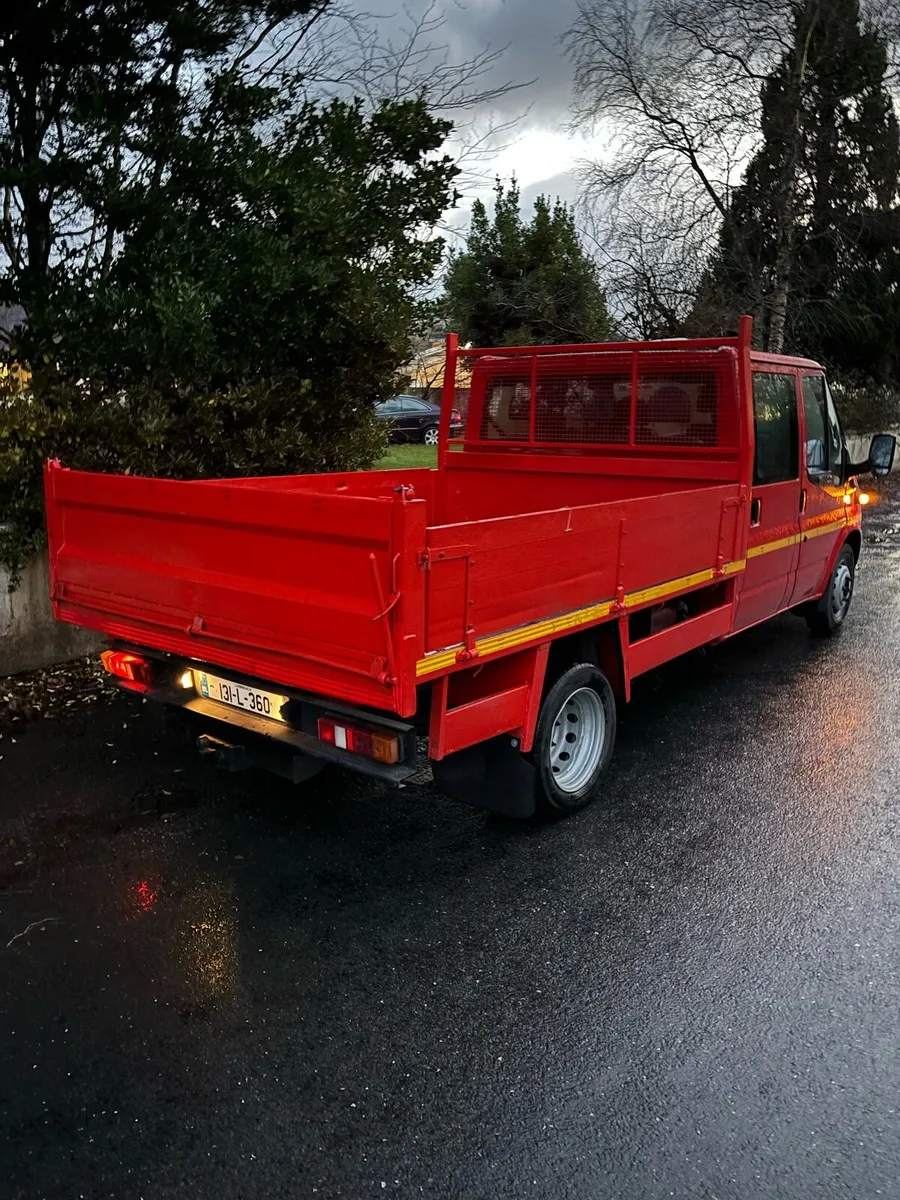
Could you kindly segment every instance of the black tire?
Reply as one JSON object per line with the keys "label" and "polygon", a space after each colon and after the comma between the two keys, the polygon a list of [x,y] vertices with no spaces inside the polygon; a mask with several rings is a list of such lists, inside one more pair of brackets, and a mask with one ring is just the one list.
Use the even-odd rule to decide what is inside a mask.
{"label": "black tire", "polygon": [[856,560],[852,548],[848,545],[844,545],[839,554],[825,591],[820,599],[811,605],[806,612],[806,618],[809,629],[815,636],[832,637],[839,633],[842,628],[848,614],[854,589]]}
{"label": "black tire", "polygon": [[[438,439],[439,427],[435,425],[423,430],[422,437],[423,444],[430,445],[438,445]],[[434,435],[433,440],[429,441],[429,435]]]}
{"label": "black tire", "polygon": [[[544,697],[538,719],[532,757],[537,777],[538,809],[546,814],[563,815],[578,811],[596,799],[601,791],[603,778],[613,754],[616,732],[616,707],[613,691],[605,675],[596,666],[582,663],[572,666],[556,679]],[[578,723],[589,739],[580,755],[580,767],[566,747],[578,745]],[[564,741],[559,738],[563,727],[567,730]]]}

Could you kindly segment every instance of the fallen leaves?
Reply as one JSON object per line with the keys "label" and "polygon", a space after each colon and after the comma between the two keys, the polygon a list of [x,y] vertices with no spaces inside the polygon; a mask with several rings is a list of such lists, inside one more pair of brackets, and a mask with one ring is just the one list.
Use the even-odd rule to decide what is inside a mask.
{"label": "fallen leaves", "polygon": [[0,729],[42,717],[52,718],[71,714],[117,694],[117,688],[96,658],[90,657],[20,675],[0,678]]}

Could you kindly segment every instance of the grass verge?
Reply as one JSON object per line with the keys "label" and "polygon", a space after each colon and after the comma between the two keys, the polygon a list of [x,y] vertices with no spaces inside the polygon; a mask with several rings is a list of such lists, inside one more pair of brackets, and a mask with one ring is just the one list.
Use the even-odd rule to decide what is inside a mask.
{"label": "grass verge", "polygon": [[437,464],[437,447],[414,444],[397,444],[390,446],[387,455],[376,463],[374,469],[383,470],[410,467],[436,468]]}

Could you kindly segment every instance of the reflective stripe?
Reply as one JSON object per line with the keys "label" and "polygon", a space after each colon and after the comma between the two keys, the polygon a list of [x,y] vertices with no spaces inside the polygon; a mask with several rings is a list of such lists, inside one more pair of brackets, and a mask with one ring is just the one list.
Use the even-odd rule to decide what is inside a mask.
{"label": "reflective stripe", "polygon": [[793,546],[800,542],[801,538],[801,534],[795,534],[787,537],[764,543],[748,548],[747,555],[748,559],[754,558],[775,551]]}
{"label": "reflective stripe", "polygon": [[841,512],[840,520],[831,519],[827,523],[818,525],[809,525],[796,534],[748,548],[747,557],[752,558],[795,545],[807,539],[836,531],[846,525],[844,514]]}
{"label": "reflective stripe", "polygon": [[[609,600],[562,615],[476,640],[475,645],[479,661],[485,656],[531,642],[540,642],[550,636],[594,623],[609,615],[615,606],[615,600]],[[713,580],[743,572],[746,567],[746,560],[737,560],[724,564],[720,572],[710,568],[660,584],[625,594],[624,605],[626,609],[651,602]],[[807,529],[801,533],[749,548],[747,554],[748,559],[797,544],[804,537],[811,537],[835,531],[846,524],[843,519]],[[455,666],[462,644],[450,648],[433,652],[418,661],[416,671],[418,677]]]}
{"label": "reflective stripe", "polygon": [[837,531],[838,529],[846,526],[846,522],[843,520],[836,522],[831,522],[828,524],[820,526],[811,526],[803,530],[803,536],[810,538]]}
{"label": "reflective stripe", "polygon": [[669,582],[626,594],[624,602],[626,608],[637,606],[663,597],[684,589],[712,580],[715,576],[713,569],[709,568]]}

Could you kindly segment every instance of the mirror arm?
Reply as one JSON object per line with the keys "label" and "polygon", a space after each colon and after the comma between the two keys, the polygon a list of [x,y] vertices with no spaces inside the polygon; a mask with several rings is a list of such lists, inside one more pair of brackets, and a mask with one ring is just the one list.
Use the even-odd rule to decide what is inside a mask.
{"label": "mirror arm", "polygon": [[843,451],[840,476],[839,476],[841,485],[844,485],[852,477],[865,472],[869,469],[869,464],[868,459],[862,463],[855,463],[851,462],[849,455],[845,446]]}

